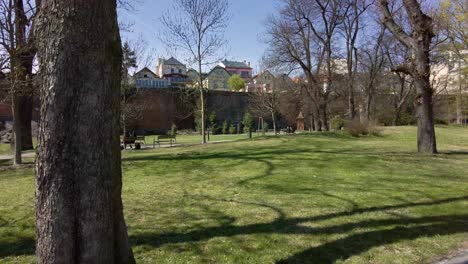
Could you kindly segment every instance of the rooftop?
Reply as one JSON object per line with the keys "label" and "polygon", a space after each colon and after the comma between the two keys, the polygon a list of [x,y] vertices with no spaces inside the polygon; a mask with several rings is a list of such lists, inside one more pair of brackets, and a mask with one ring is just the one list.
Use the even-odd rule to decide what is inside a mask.
{"label": "rooftop", "polygon": [[160,59],[161,64],[163,63],[167,65],[181,65],[181,66],[185,65],[173,57],[172,57],[166,60],[164,59]]}
{"label": "rooftop", "polygon": [[242,62],[232,61],[224,60],[220,62],[223,65],[227,68],[246,68],[251,69],[251,68],[246,62]]}

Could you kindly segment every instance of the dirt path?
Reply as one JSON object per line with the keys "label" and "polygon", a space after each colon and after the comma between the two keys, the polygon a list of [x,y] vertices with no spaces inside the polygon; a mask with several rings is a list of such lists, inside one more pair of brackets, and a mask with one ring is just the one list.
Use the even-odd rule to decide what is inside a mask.
{"label": "dirt path", "polygon": [[446,256],[433,263],[434,264],[468,264],[468,241],[462,245],[462,247],[450,253]]}
{"label": "dirt path", "polygon": [[[34,152],[25,152],[27,153],[22,153],[22,157],[25,158],[35,157],[36,153]],[[0,155],[0,160],[10,160],[14,158],[14,156],[12,155]]]}

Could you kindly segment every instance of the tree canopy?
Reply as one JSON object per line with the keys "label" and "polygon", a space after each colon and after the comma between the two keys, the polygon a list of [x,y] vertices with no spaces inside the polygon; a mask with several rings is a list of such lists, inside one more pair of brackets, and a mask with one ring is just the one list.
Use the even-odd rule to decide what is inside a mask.
{"label": "tree canopy", "polygon": [[245,80],[238,75],[236,73],[229,78],[228,83],[230,89],[235,91],[239,91],[245,88]]}

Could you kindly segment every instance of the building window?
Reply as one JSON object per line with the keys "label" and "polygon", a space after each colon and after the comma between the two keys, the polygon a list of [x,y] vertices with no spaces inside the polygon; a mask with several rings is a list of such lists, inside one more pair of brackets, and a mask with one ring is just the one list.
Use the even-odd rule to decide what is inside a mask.
{"label": "building window", "polygon": [[213,82],[213,89],[217,89],[218,87],[218,83],[215,79]]}
{"label": "building window", "polygon": [[173,68],[171,68],[171,74],[175,73],[175,69]]}
{"label": "building window", "polygon": [[241,73],[241,77],[250,77],[250,73],[247,71],[242,71]]}
{"label": "building window", "polygon": [[179,69],[179,74],[182,74],[182,69]]}
{"label": "building window", "polygon": [[144,74],[144,78],[148,78],[148,75],[146,74]]}

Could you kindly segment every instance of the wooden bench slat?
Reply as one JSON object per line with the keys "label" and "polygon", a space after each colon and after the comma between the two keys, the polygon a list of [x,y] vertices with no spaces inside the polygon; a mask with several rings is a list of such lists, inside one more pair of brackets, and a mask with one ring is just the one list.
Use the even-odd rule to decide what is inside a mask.
{"label": "wooden bench slat", "polygon": [[169,142],[171,147],[172,147],[173,142],[176,142],[176,136],[174,135],[160,135],[156,137],[153,143],[153,147],[154,149],[157,143],[160,147],[162,142]]}

